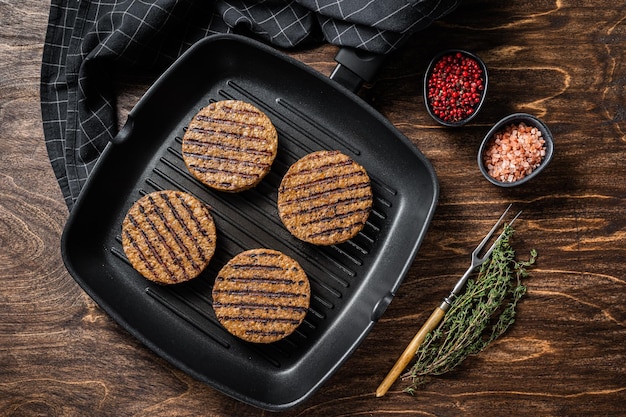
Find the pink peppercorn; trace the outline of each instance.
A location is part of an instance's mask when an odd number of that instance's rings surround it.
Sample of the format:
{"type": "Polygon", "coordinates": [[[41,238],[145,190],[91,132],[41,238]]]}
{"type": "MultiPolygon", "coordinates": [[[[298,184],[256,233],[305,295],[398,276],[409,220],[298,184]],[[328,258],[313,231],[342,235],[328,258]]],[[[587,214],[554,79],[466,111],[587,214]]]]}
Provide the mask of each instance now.
{"type": "Polygon", "coordinates": [[[474,114],[481,102],[486,88],[486,74],[482,65],[477,59],[464,52],[459,51],[442,55],[432,66],[428,74],[425,89],[425,99],[432,114],[443,122],[453,124],[462,122],[474,114]]]}

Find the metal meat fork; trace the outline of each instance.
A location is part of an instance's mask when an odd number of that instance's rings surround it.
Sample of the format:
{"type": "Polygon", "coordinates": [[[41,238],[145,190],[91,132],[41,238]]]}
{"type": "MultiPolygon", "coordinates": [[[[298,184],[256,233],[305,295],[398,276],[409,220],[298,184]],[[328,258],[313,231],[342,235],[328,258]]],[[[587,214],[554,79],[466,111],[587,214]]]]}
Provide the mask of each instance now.
{"type": "MultiPolygon", "coordinates": [[[[436,308],[408,345],[393,367],[379,386],[376,391],[376,397],[381,397],[385,395],[388,390],[406,367],[414,356],[428,334],[437,327],[465,285],[472,271],[485,262],[489,258],[495,247],[504,235],[504,231],[499,235],[491,246],[481,256],[481,253],[501,223],[511,207],[510,204],[489,232],[472,253],[471,258],[471,265],[459,280],[449,295],[445,298],[440,306],[436,308]]],[[[509,222],[511,226],[520,215],[521,211],[509,222]]]]}

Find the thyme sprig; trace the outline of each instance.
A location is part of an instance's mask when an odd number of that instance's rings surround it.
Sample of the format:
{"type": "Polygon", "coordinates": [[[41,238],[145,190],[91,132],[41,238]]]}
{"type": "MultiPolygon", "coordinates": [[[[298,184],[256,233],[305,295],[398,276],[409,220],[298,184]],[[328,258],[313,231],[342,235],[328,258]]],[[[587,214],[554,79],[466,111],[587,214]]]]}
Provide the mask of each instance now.
{"type": "Polygon", "coordinates": [[[509,240],[515,230],[506,224],[502,238],[497,244],[489,260],[482,265],[476,277],[468,279],[465,290],[455,301],[439,326],[427,336],[416,355],[416,361],[404,377],[411,380],[411,385],[404,390],[414,395],[415,390],[427,382],[430,377],[451,371],[469,356],[477,354],[483,350],[493,341],[503,334],[515,321],[517,302],[526,294],[526,288],[521,279],[528,275],[527,268],[536,262],[537,253],[533,248],[527,261],[516,261],[514,249],[510,245],[509,240]]]}

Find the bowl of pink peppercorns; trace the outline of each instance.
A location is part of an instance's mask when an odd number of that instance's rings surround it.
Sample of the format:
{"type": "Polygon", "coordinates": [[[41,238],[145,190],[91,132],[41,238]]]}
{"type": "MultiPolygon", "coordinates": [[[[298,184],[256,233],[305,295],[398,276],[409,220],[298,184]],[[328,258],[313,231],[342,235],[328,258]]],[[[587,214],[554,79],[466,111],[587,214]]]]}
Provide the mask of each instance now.
{"type": "Polygon", "coordinates": [[[442,125],[449,127],[457,127],[465,124],[475,117],[484,103],[488,84],[488,73],[484,62],[476,55],[467,51],[456,49],[450,49],[440,53],[432,59],[424,75],[424,101],[428,112],[433,119],[442,125]]]}
{"type": "Polygon", "coordinates": [[[483,140],[478,151],[478,163],[480,170],[487,180],[496,185],[503,187],[514,187],[525,183],[535,177],[548,165],[552,158],[554,150],[553,136],[545,123],[535,116],[524,113],[514,113],[502,119],[492,127],[483,140]]]}

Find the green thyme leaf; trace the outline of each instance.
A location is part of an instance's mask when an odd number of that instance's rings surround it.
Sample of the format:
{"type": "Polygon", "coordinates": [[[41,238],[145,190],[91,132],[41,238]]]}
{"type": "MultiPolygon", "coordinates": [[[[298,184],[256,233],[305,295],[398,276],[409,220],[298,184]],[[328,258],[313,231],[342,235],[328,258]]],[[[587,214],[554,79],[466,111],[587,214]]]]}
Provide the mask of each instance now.
{"type": "Polygon", "coordinates": [[[404,377],[412,382],[405,390],[412,394],[431,377],[449,372],[455,368],[469,356],[477,354],[483,350],[493,341],[502,335],[514,323],[517,303],[526,294],[526,288],[522,283],[522,279],[528,276],[527,268],[534,264],[538,254],[533,248],[528,261],[515,261],[515,252],[508,242],[515,230],[506,224],[502,240],[498,242],[489,260],[482,265],[476,277],[468,279],[465,290],[455,301],[439,326],[428,335],[416,353],[416,361],[404,377]]]}

